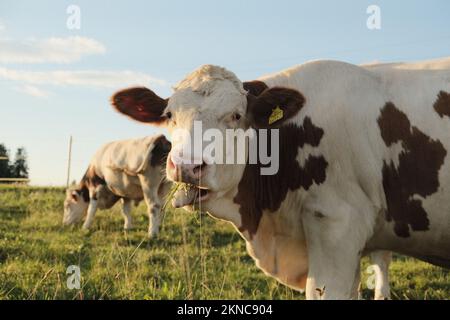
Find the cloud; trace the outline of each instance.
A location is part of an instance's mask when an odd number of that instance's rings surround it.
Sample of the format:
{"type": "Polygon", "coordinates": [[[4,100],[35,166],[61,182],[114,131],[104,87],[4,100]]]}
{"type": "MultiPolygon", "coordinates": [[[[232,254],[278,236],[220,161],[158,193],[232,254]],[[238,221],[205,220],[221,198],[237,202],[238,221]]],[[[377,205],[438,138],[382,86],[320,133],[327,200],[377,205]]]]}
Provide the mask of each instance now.
{"type": "MultiPolygon", "coordinates": [[[[114,88],[136,85],[150,86],[154,85],[161,86],[167,86],[166,82],[141,72],[130,71],[92,70],[66,70],[34,71],[22,69],[10,68],[1,65],[13,63],[20,64],[42,64],[47,63],[67,64],[75,62],[88,55],[102,54],[106,52],[105,45],[94,39],[76,36],[62,38],[56,37],[41,39],[30,39],[23,41],[17,41],[7,38],[0,37],[0,78],[8,81],[15,82],[15,90],[35,97],[44,98],[49,97],[49,92],[42,89],[42,86],[76,86],[114,88]]],[[[3,25],[0,19],[0,33],[3,25]]]]}
{"type": "Polygon", "coordinates": [[[152,85],[167,86],[166,81],[152,77],[144,73],[129,71],[109,71],[87,70],[75,71],[69,70],[47,71],[30,71],[18,70],[0,67],[0,78],[12,81],[16,81],[32,85],[44,85],[67,86],[85,86],[111,88],[115,88],[125,86],[137,85],[150,86],[152,85]]]}
{"type": "Polygon", "coordinates": [[[25,86],[16,87],[15,89],[18,91],[34,97],[42,98],[46,98],[49,96],[49,92],[43,90],[37,87],[30,85],[23,85],[25,86]]]}
{"type": "MultiPolygon", "coordinates": [[[[29,64],[44,63],[54,63],[65,64],[78,61],[84,56],[102,54],[106,52],[105,46],[97,40],[89,38],[77,36],[62,38],[54,37],[40,40],[36,39],[30,39],[22,41],[18,41],[9,39],[0,39],[0,63],[6,64],[11,63],[29,64]]],[[[2,25],[0,20],[0,32],[2,29],[2,25]]]]}

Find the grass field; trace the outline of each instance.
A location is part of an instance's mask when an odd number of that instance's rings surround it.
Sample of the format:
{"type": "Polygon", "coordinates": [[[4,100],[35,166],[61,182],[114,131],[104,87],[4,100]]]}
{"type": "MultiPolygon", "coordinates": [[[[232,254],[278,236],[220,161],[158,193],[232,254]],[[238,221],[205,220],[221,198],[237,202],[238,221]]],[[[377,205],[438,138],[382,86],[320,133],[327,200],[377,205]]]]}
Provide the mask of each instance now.
{"type": "MultiPolygon", "coordinates": [[[[126,234],[122,231],[123,221],[117,206],[111,210],[98,212],[92,232],[86,233],[81,231],[80,226],[62,227],[62,205],[65,194],[62,188],[44,188],[0,186],[0,299],[304,299],[304,295],[289,289],[266,276],[256,268],[251,258],[247,255],[244,242],[229,224],[215,220],[206,215],[190,214],[182,210],[166,212],[160,236],[157,240],[146,240],[147,220],[145,208],[142,204],[133,213],[136,229],[126,234]],[[66,285],[67,277],[66,270],[69,265],[79,265],[82,274],[81,289],[69,290],[66,285]]],[[[413,259],[395,256],[390,270],[393,299],[450,299],[450,275],[448,271],[413,259]]],[[[363,298],[372,298],[373,292],[363,286],[363,298]]],[[[363,284],[369,275],[363,271],[363,284]]],[[[369,265],[365,259],[362,270],[369,265]]]]}

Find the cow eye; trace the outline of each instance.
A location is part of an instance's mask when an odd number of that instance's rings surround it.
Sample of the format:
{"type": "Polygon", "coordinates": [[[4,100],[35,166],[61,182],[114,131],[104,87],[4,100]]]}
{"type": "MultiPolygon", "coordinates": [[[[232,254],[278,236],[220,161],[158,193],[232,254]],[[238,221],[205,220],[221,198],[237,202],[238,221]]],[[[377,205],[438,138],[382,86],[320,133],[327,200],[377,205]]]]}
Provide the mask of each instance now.
{"type": "Polygon", "coordinates": [[[238,113],[234,113],[233,116],[233,120],[237,121],[241,119],[241,115],[238,113]]]}
{"type": "Polygon", "coordinates": [[[165,116],[167,119],[171,119],[172,118],[172,114],[170,111],[166,113],[165,116]]]}

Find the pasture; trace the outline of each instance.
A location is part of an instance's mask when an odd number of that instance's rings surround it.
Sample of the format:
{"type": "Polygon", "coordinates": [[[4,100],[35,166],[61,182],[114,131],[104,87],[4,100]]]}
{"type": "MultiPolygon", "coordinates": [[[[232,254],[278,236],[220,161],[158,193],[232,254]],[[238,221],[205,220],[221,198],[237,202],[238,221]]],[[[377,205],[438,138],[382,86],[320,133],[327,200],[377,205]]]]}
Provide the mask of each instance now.
{"type": "MultiPolygon", "coordinates": [[[[117,206],[111,210],[98,212],[92,230],[84,233],[79,226],[63,227],[61,223],[65,193],[63,188],[51,188],[0,186],[0,299],[304,299],[304,295],[289,289],[263,274],[246,253],[245,243],[229,224],[198,213],[190,214],[182,210],[167,209],[159,238],[150,241],[146,237],[148,221],[143,204],[133,210],[135,230],[126,233],[122,230],[123,220],[117,206]],[[69,290],[66,285],[67,276],[66,270],[69,265],[78,265],[81,270],[81,288],[69,290]]],[[[390,270],[392,294],[393,299],[448,299],[450,295],[450,275],[448,271],[414,259],[395,256],[390,270]]],[[[370,299],[374,293],[366,287],[368,261],[364,258],[362,270],[363,298],[370,299]]]]}

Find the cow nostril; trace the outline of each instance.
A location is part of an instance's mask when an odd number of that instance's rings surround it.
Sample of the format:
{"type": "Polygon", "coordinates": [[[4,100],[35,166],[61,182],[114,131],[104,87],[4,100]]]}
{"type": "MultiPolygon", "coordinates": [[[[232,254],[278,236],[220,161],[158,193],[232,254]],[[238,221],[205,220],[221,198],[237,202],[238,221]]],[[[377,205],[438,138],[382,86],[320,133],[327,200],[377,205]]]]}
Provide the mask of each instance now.
{"type": "Polygon", "coordinates": [[[201,172],[201,170],[205,169],[205,168],[207,164],[204,161],[203,163],[194,167],[193,170],[194,174],[198,174],[196,173],[201,172]]]}

